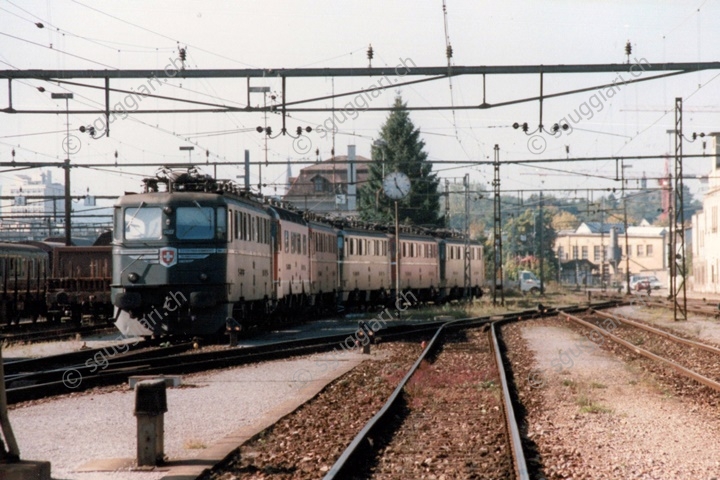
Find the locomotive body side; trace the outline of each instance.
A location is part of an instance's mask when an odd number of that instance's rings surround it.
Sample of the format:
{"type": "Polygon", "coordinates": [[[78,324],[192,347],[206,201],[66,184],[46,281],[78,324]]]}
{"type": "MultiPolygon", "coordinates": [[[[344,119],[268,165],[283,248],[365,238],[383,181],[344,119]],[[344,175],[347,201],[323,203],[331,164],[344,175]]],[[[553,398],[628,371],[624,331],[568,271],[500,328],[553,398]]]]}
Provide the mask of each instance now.
{"type": "Polygon", "coordinates": [[[368,302],[372,304],[383,303],[389,297],[392,286],[391,265],[389,251],[389,238],[386,233],[346,228],[340,231],[338,235],[340,275],[342,291],[342,300],[347,306],[363,305],[368,302]]]}
{"type": "Polygon", "coordinates": [[[232,314],[232,303],[228,300],[227,221],[227,203],[224,195],[190,192],[129,194],[121,198],[115,208],[115,231],[113,245],[113,279],[111,287],[111,298],[116,310],[116,325],[125,335],[147,335],[163,333],[176,333],[192,335],[207,335],[216,333],[232,314]]]}
{"type": "Polygon", "coordinates": [[[311,304],[319,310],[323,310],[336,307],[337,293],[339,287],[338,240],[338,230],[328,225],[316,222],[309,222],[309,247],[311,304]]]}
{"type": "Polygon", "coordinates": [[[228,198],[228,233],[227,270],[228,299],[233,305],[232,317],[244,328],[257,320],[261,321],[267,310],[270,300],[274,296],[272,274],[273,251],[271,229],[271,217],[263,207],[253,202],[228,198]]]}
{"type": "Polygon", "coordinates": [[[273,250],[273,275],[275,298],[275,306],[282,317],[291,311],[297,313],[309,303],[310,285],[310,261],[308,253],[308,239],[309,229],[307,223],[300,214],[277,206],[272,206],[267,209],[273,219],[271,226],[271,231],[273,250]]]}
{"type": "Polygon", "coordinates": [[[400,233],[400,246],[397,252],[400,256],[400,288],[404,291],[410,291],[421,301],[437,301],[439,282],[439,268],[438,239],[430,236],[400,233]]]}
{"type": "MultiPolygon", "coordinates": [[[[462,298],[464,293],[465,273],[465,242],[461,239],[444,238],[439,243],[441,299],[445,301],[456,300],[462,298]]],[[[470,242],[470,292],[472,296],[481,296],[481,286],[484,281],[484,265],[482,245],[477,242],[470,242]]]]}

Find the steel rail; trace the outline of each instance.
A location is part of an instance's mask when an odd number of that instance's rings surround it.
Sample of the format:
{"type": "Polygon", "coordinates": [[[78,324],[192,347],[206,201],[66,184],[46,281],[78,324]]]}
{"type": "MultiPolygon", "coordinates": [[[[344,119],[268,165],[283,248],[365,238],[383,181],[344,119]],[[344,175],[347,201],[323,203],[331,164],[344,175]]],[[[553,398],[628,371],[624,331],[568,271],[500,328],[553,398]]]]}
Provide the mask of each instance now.
{"type": "Polygon", "coordinates": [[[661,363],[673,369],[679,373],[698,382],[699,383],[720,392],[720,383],[708,378],[654,353],[636,346],[631,343],[616,336],[606,330],[565,312],[561,312],[566,318],[579,324],[596,331],[637,354],[661,363]]]}
{"type": "Polygon", "coordinates": [[[516,417],[511,396],[506,370],[497,335],[496,325],[505,322],[505,319],[500,321],[491,323],[489,334],[501,383],[505,410],[506,425],[514,460],[514,465],[518,480],[529,480],[529,474],[523,449],[521,436],[516,417]]]}
{"type": "MultiPolygon", "coordinates": [[[[367,450],[372,448],[370,438],[382,428],[383,421],[395,411],[402,397],[405,386],[424,360],[440,346],[440,339],[446,328],[453,324],[462,322],[467,324],[467,320],[454,320],[441,325],[418,358],[397,386],[381,409],[370,419],[356,436],[323,478],[325,480],[345,479],[353,476],[352,471],[359,462],[360,458],[365,455],[367,450]]],[[[482,320],[488,323],[489,320],[482,320]]]]}
{"type": "MultiPolygon", "coordinates": [[[[425,358],[437,349],[441,345],[440,338],[444,332],[457,328],[465,328],[490,324],[492,329],[496,323],[548,316],[557,314],[555,309],[545,309],[541,312],[536,309],[522,312],[515,312],[491,317],[450,321],[439,327],[437,331],[424,350],[395,389],[384,405],[365,425],[322,479],[325,480],[343,479],[352,477],[352,471],[370,447],[370,440],[383,426],[384,420],[395,411],[407,383],[425,358]]],[[[493,329],[493,348],[496,353],[496,360],[500,374],[505,404],[506,420],[511,438],[511,448],[513,452],[515,466],[519,479],[526,480],[529,476],[522,448],[522,443],[513,408],[504,366],[495,334],[493,329]]],[[[573,309],[578,307],[568,307],[573,309]]]]}
{"type": "Polygon", "coordinates": [[[627,318],[619,316],[615,314],[611,314],[604,312],[591,311],[590,312],[605,318],[612,319],[658,335],[669,339],[673,341],[697,348],[716,354],[720,354],[720,348],[710,345],[679,337],[668,332],[651,326],[636,322],[627,318]]]}
{"type": "MultiPolygon", "coordinates": [[[[109,355],[102,363],[106,360],[108,365],[104,368],[100,363],[94,361],[94,353],[104,349],[88,350],[57,356],[62,360],[72,359],[73,364],[64,363],[62,367],[21,378],[6,379],[6,384],[13,387],[7,389],[8,403],[11,404],[23,401],[65,394],[99,386],[115,385],[126,382],[129,376],[136,375],[184,374],[213,369],[225,368],[249,363],[342,349],[343,343],[349,338],[353,338],[353,332],[305,339],[279,342],[263,345],[231,349],[227,350],[169,355],[166,349],[161,349],[139,352],[133,356],[126,354],[109,355]],[[63,376],[67,370],[73,370],[75,377],[82,380],[71,389],[63,380],[63,376]],[[13,381],[18,381],[21,385],[13,386],[13,381]]],[[[402,325],[381,330],[375,334],[386,340],[392,338],[403,338],[425,332],[430,328],[436,329],[442,322],[431,322],[430,324],[402,325]]],[[[47,358],[38,360],[48,362],[47,358]]]]}

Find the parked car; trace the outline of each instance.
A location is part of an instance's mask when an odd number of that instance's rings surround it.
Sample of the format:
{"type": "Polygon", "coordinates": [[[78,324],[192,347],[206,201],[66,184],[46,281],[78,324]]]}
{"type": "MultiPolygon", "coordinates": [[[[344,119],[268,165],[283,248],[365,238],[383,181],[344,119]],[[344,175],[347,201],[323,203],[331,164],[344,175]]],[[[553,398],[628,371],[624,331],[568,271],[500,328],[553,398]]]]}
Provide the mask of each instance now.
{"type": "Polygon", "coordinates": [[[643,290],[657,290],[661,288],[662,284],[656,276],[634,275],[630,275],[630,289],[634,291],[643,290]]]}

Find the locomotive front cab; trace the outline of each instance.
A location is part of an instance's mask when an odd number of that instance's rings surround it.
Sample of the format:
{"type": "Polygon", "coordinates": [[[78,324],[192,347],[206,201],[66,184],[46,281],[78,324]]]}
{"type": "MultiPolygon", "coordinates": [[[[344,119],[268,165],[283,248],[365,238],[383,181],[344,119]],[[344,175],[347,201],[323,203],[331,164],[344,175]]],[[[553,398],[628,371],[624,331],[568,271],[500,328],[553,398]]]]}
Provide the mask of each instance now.
{"type": "Polygon", "coordinates": [[[125,335],[145,335],[177,333],[207,335],[217,332],[231,313],[227,299],[226,267],[227,243],[227,210],[223,196],[209,193],[176,192],[140,194],[122,197],[115,209],[115,233],[113,252],[113,282],[111,290],[112,302],[116,309],[116,325],[125,335]]]}

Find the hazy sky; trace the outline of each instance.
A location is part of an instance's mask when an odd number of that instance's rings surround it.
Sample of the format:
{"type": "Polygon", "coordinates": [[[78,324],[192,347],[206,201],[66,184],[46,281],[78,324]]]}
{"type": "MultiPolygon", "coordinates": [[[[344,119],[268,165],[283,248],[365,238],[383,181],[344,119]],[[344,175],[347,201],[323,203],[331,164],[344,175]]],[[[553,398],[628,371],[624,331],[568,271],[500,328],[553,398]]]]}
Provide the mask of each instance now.
{"type": "MultiPolygon", "coordinates": [[[[375,53],[372,66],[395,66],[403,59],[408,66],[446,66],[446,37],[441,0],[390,1],[177,1],[0,0],[0,69],[162,69],[178,56],[178,46],[187,47],[187,69],[234,68],[367,67],[366,49],[371,43],[375,53]]],[[[667,130],[674,128],[674,97],[684,98],[684,133],[711,132],[718,128],[720,71],[706,71],[632,85],[619,85],[610,93],[585,92],[544,101],[543,123],[547,127],[564,118],[573,129],[557,137],[532,138],[511,127],[514,122],[527,122],[533,131],[539,123],[538,101],[484,110],[412,111],[411,120],[420,128],[431,160],[458,160],[467,164],[435,167],[441,177],[458,178],[469,172],[472,180],[491,188],[492,167],[472,165],[472,161],[493,159],[493,145],[499,144],[501,160],[659,154],[673,150],[667,130]]],[[[719,1],[497,1],[447,0],[447,32],[454,51],[453,65],[508,65],[625,63],[625,42],[632,43],[631,61],[641,65],[668,62],[716,61],[720,58],[719,1]]],[[[153,173],[156,167],[115,169],[114,152],[118,151],[118,163],[187,161],[189,155],[178,147],[193,145],[192,162],[204,163],[206,150],[211,160],[240,161],[246,148],[254,161],[264,159],[263,136],[253,129],[264,123],[263,114],[232,113],[182,114],[132,114],[138,108],[189,108],[193,106],[113,92],[110,103],[128,111],[113,122],[109,138],[93,139],[76,131],[80,126],[105,124],[99,115],[70,115],[70,128],[82,143],[72,158],[73,164],[108,162],[107,170],[73,169],[73,194],[117,195],[138,189],[142,176],[153,173]]],[[[268,160],[292,162],[295,175],[304,161],[315,161],[315,148],[327,160],[334,145],[336,154],[346,154],[348,144],[356,144],[358,154],[366,156],[388,112],[362,111],[367,107],[391,106],[398,92],[410,106],[475,105],[482,103],[482,77],[466,76],[443,80],[387,90],[377,97],[342,97],[334,103],[346,113],[296,113],[288,121],[289,130],[310,125],[315,129],[299,147],[287,136],[268,141],[268,160]],[[333,138],[327,131],[334,123],[337,131],[333,138]]],[[[530,167],[502,167],[502,189],[574,189],[554,195],[566,198],[587,196],[581,189],[613,186],[614,161],[556,163],[530,167]]],[[[0,160],[9,161],[14,147],[17,161],[64,160],[65,115],[0,115],[0,160]]],[[[50,99],[50,92],[73,92],[70,109],[101,108],[105,98],[101,90],[31,80],[13,81],[13,106],[17,109],[65,109],[65,101],[50,99]]],[[[156,87],[154,94],[240,107],[246,106],[246,79],[191,80],[174,77],[156,87]]],[[[377,86],[379,78],[336,78],[288,79],[286,93],[288,102],[377,86]]],[[[538,95],[539,75],[487,76],[486,102],[494,103],[538,95]]],[[[613,82],[618,74],[545,75],[544,90],[546,94],[613,82]]],[[[286,166],[276,165],[261,170],[266,194],[285,192],[286,166]]],[[[663,173],[664,160],[632,161],[627,177],[658,177],[663,173]]],[[[684,163],[687,176],[705,174],[709,169],[709,159],[689,159],[684,163]]],[[[149,80],[112,80],[111,87],[142,92],[149,80]]],[[[253,86],[268,86],[280,98],[280,78],[252,79],[253,86]]],[[[219,167],[218,177],[235,178],[243,173],[239,167],[219,167]]],[[[7,107],[7,81],[0,80],[0,108],[7,107]]],[[[684,145],[686,154],[702,154],[701,141],[684,145]]],[[[275,133],[281,129],[280,116],[271,114],[267,121],[275,133]]],[[[14,176],[7,169],[0,174],[0,182],[7,184],[14,176]]],[[[251,104],[262,105],[262,94],[252,94],[251,104]]],[[[258,184],[258,168],[252,168],[252,184],[258,184]]],[[[331,99],[308,105],[331,107],[331,99]]],[[[98,80],[75,80],[85,84],[102,85],[98,80]]],[[[386,79],[391,82],[409,80],[411,76],[386,79]]]]}

